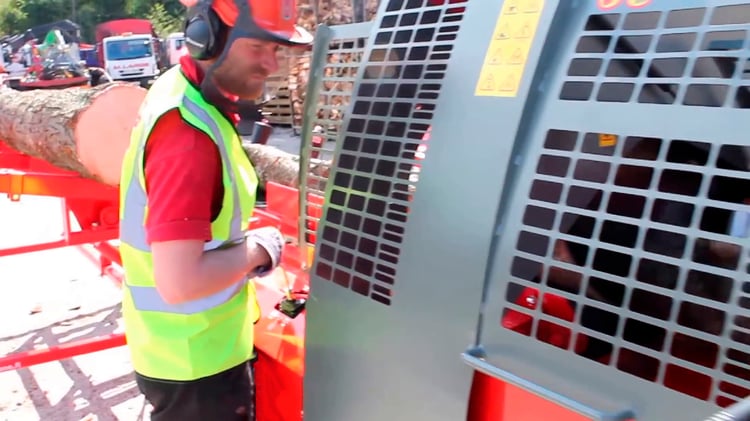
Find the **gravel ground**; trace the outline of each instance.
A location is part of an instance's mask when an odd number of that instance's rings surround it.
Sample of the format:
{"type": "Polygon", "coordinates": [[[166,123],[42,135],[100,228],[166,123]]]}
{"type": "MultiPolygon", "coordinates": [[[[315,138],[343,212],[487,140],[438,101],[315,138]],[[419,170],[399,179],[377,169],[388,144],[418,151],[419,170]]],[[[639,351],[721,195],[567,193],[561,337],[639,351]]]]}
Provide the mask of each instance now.
{"type": "MultiPolygon", "coordinates": [[[[119,307],[120,291],[114,284],[98,275],[96,268],[74,247],[4,257],[0,257],[0,284],[4,288],[0,295],[0,355],[41,348],[73,340],[122,331],[119,307]]],[[[52,362],[0,373],[0,421],[94,421],[125,421],[148,420],[148,407],[144,412],[144,401],[135,384],[126,347],[122,347],[61,361],[52,362]]],[[[59,198],[23,196],[18,203],[0,195],[0,249],[58,239],[63,230],[59,198]]],[[[298,153],[299,141],[291,129],[277,128],[269,143],[291,153],[298,153]]]]}

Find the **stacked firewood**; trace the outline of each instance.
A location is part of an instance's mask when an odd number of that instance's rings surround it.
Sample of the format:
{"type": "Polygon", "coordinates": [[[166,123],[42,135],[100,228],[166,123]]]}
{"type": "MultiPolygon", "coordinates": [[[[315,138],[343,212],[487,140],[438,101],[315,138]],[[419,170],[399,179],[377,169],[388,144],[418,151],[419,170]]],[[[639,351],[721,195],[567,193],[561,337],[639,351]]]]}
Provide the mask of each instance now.
{"type": "MultiPolygon", "coordinates": [[[[351,23],[356,21],[353,0],[298,0],[298,24],[314,34],[316,27],[321,24],[332,25],[351,23]]],[[[290,65],[286,76],[291,98],[294,119],[293,126],[300,127],[303,113],[303,106],[309,78],[312,50],[293,54],[289,61],[290,65]]],[[[340,71],[346,72],[346,76],[355,76],[358,58],[352,54],[329,54],[328,63],[353,63],[340,71]]],[[[374,19],[381,0],[364,0],[364,19],[368,21],[374,19]]],[[[338,106],[348,104],[348,97],[343,96],[327,97],[323,95],[318,100],[319,105],[338,106]]],[[[341,120],[341,114],[335,111],[329,112],[319,108],[318,118],[326,120],[341,120]]],[[[351,92],[351,86],[323,86],[324,91],[334,90],[338,91],[351,92]]],[[[325,76],[335,76],[330,73],[325,76]]],[[[352,84],[348,82],[341,82],[350,85],[352,84]]]]}

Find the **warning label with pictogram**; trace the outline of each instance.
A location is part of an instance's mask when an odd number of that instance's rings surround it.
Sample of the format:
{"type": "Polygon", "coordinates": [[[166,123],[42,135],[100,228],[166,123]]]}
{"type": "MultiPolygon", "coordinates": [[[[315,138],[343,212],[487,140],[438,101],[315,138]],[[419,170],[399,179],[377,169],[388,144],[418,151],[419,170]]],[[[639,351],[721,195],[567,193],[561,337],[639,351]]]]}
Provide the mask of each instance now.
{"type": "Polygon", "coordinates": [[[531,33],[531,29],[528,22],[523,25],[523,26],[519,28],[517,33],[515,34],[515,38],[521,39],[524,38],[528,38],[532,35],[531,33]]]}
{"type": "Polygon", "coordinates": [[[519,83],[520,78],[518,74],[512,73],[508,73],[502,83],[499,87],[499,91],[506,92],[510,92],[516,90],[519,83]]]}
{"type": "Polygon", "coordinates": [[[511,29],[508,25],[505,25],[498,28],[496,28],[494,40],[500,40],[509,39],[510,37],[510,29],[511,29]]]}
{"type": "Polygon", "coordinates": [[[481,81],[479,85],[479,90],[485,92],[491,92],[495,90],[495,86],[494,77],[492,73],[488,73],[481,81]]]}
{"type": "Polygon", "coordinates": [[[543,0],[525,0],[523,3],[522,7],[522,11],[526,13],[536,13],[540,12],[543,6],[543,0]]]}
{"type": "Polygon", "coordinates": [[[489,64],[494,65],[499,65],[503,63],[503,51],[500,47],[494,51],[489,64]]]}
{"type": "Polygon", "coordinates": [[[525,70],[527,60],[537,29],[544,5],[544,0],[506,0],[503,5],[490,41],[475,89],[475,96],[515,97],[518,92],[525,70]],[[488,81],[492,81],[492,88],[488,88],[488,81]]]}
{"type": "Polygon", "coordinates": [[[514,14],[519,12],[519,6],[518,8],[519,0],[506,0],[503,9],[506,15],[507,14],[514,14]]]}
{"type": "Polygon", "coordinates": [[[519,65],[524,63],[525,61],[524,53],[521,48],[516,48],[510,58],[510,59],[509,63],[519,65]]]}

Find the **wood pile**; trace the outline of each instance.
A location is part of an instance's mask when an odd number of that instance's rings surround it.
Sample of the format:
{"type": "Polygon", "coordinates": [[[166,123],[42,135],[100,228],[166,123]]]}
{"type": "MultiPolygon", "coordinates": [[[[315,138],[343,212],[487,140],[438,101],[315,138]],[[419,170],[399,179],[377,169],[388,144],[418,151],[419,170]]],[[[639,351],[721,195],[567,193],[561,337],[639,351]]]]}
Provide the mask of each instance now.
{"type": "MultiPolygon", "coordinates": [[[[298,0],[298,24],[313,33],[319,24],[334,25],[351,23],[355,22],[355,11],[353,5],[353,0],[298,0]]],[[[294,127],[301,126],[306,89],[308,84],[312,50],[301,53],[290,54],[288,74],[278,76],[287,80],[291,103],[294,127]]],[[[350,73],[350,67],[356,73],[358,58],[351,54],[336,54],[334,45],[328,57],[328,63],[352,63],[352,66],[346,66],[346,72],[350,73]]],[[[345,108],[348,103],[348,96],[339,96],[329,98],[325,95],[321,95],[318,105],[323,105],[345,108]]],[[[363,0],[364,10],[364,20],[369,21],[375,18],[381,0],[363,0]]],[[[329,120],[340,121],[342,117],[341,113],[335,110],[331,114],[321,107],[318,112],[318,118],[322,120],[329,120]]],[[[323,91],[339,91],[338,87],[324,86],[323,91]]],[[[351,92],[352,84],[344,82],[348,86],[341,86],[347,93],[351,92]]],[[[326,76],[335,76],[329,71],[326,76]]]]}

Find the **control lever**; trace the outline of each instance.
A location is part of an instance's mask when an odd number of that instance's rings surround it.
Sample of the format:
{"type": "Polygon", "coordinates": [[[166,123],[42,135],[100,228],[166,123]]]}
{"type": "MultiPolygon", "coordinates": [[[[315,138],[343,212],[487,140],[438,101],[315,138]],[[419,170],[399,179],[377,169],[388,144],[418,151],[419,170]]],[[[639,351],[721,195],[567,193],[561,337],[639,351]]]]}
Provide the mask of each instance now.
{"type": "Polygon", "coordinates": [[[750,421],[750,398],[747,398],[724,409],[704,421],[750,421]]]}
{"type": "Polygon", "coordinates": [[[275,309],[292,319],[296,318],[305,308],[306,303],[306,299],[302,298],[298,298],[294,296],[292,285],[285,270],[281,270],[285,281],[284,290],[285,296],[280,302],[276,304],[275,309]]]}

